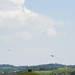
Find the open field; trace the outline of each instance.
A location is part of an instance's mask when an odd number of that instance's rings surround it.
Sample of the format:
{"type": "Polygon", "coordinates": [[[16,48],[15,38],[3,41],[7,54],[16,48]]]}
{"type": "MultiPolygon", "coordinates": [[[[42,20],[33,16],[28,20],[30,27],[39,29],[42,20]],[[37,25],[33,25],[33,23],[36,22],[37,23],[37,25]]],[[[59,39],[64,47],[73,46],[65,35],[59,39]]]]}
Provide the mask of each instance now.
{"type": "Polygon", "coordinates": [[[26,72],[28,73],[24,72],[26,73],[20,73],[17,75],[41,75],[39,73],[33,72],[26,72]]]}
{"type": "MultiPolygon", "coordinates": [[[[75,68],[70,68],[66,67],[64,68],[60,68],[52,70],[45,70],[39,71],[41,70],[37,71],[32,70],[31,72],[27,71],[23,71],[15,72],[4,73],[4,75],[75,75],[75,68]]],[[[0,75],[1,75],[1,74],[0,73],[0,75]]]]}
{"type": "Polygon", "coordinates": [[[35,71],[36,73],[43,74],[49,74],[53,72],[53,70],[47,70],[45,71],[35,71]]]}
{"type": "Polygon", "coordinates": [[[41,75],[75,75],[75,68],[59,68],[56,70],[52,70],[40,71],[35,71],[35,72],[40,74],[41,75]]]}

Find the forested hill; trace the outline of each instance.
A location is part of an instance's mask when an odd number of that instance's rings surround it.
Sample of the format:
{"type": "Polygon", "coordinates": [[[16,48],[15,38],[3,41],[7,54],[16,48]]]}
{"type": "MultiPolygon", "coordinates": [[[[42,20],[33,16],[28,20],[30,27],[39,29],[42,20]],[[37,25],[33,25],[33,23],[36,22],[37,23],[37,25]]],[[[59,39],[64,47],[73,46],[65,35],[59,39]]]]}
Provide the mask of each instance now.
{"type": "Polygon", "coordinates": [[[60,64],[45,64],[32,66],[15,66],[7,64],[4,64],[0,65],[0,71],[5,72],[12,72],[25,71],[27,69],[31,69],[35,71],[38,70],[51,70],[59,68],[71,67],[72,69],[74,67],[75,69],[75,65],[71,66],[73,65],[68,65],[68,66],[60,64]]]}

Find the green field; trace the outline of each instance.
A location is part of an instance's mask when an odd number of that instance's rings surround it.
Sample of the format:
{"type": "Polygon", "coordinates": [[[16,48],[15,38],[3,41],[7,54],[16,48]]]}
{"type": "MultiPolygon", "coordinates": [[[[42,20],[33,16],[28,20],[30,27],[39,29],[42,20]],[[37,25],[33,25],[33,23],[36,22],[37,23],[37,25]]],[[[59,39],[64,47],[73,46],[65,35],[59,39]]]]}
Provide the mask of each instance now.
{"type": "Polygon", "coordinates": [[[75,68],[60,68],[56,70],[52,70],[42,71],[35,71],[35,72],[40,74],[41,75],[75,75],[75,68]]]}
{"type": "Polygon", "coordinates": [[[50,70],[47,70],[45,71],[38,71],[28,72],[26,73],[27,72],[23,73],[25,72],[21,73],[17,74],[19,75],[48,75],[54,71],[50,70]]]}
{"type": "Polygon", "coordinates": [[[26,72],[28,73],[24,72],[26,73],[20,73],[17,75],[41,75],[39,73],[33,72],[26,72]]]}
{"type": "Polygon", "coordinates": [[[50,70],[45,70],[47,71],[34,71],[37,73],[41,75],[48,75],[52,73],[54,71],[50,70]]]}
{"type": "Polygon", "coordinates": [[[42,73],[49,74],[53,71],[51,70],[47,70],[45,71],[34,71],[37,73],[42,73]]]}
{"type": "Polygon", "coordinates": [[[52,70],[40,71],[27,72],[25,72],[17,74],[18,75],[75,75],[75,68],[59,68],[56,70],[52,70]]]}

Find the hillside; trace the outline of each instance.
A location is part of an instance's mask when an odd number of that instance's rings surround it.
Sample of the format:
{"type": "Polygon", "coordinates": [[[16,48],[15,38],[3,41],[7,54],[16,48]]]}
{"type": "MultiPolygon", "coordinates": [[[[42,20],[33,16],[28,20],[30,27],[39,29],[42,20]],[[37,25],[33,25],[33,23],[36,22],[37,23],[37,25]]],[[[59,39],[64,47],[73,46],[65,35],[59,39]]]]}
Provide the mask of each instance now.
{"type": "Polygon", "coordinates": [[[50,75],[75,75],[75,68],[58,68],[60,69],[56,70],[49,74],[50,75]]]}
{"type": "Polygon", "coordinates": [[[75,68],[59,68],[56,70],[52,70],[40,71],[36,71],[36,73],[39,73],[41,75],[75,75],[75,68]]]}
{"type": "Polygon", "coordinates": [[[3,64],[1,65],[0,66],[0,72],[6,72],[4,73],[15,72],[24,71],[28,69],[32,69],[34,71],[40,71],[45,70],[43,71],[48,70],[55,70],[59,68],[65,68],[66,67],[71,68],[75,68],[75,66],[73,65],[68,65],[68,66],[60,64],[45,64],[32,66],[15,66],[7,64],[3,64]]]}
{"type": "Polygon", "coordinates": [[[39,73],[31,72],[27,72],[29,73],[23,72],[25,73],[19,73],[16,75],[41,75],[39,73]]]}

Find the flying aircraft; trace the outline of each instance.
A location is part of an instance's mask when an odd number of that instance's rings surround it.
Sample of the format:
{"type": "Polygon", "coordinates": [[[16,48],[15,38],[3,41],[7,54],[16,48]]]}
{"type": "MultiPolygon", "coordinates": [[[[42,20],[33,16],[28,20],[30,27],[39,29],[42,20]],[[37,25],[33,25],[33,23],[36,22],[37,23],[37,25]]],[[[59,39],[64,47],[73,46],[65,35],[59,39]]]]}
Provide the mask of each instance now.
{"type": "Polygon", "coordinates": [[[54,57],[54,55],[49,55],[52,57],[54,57]]]}

